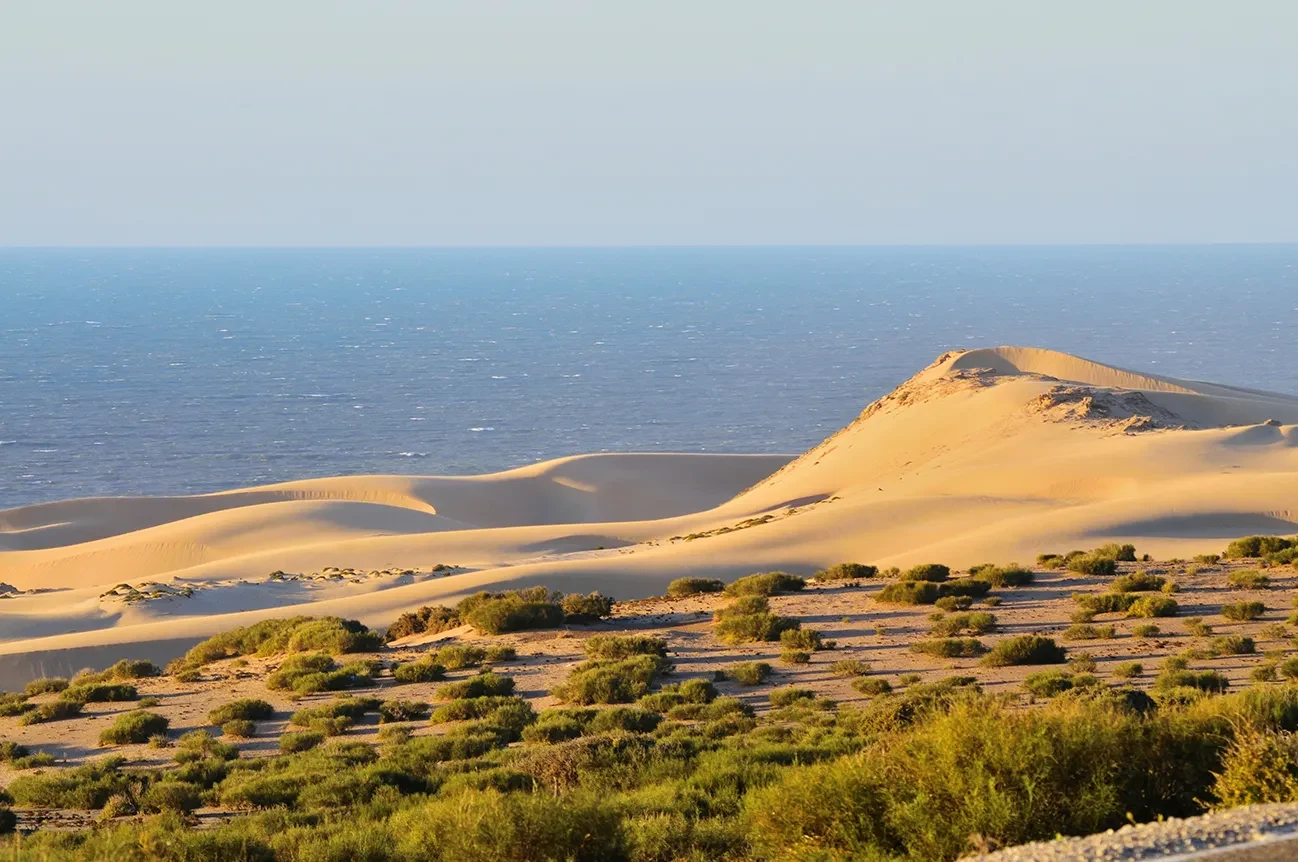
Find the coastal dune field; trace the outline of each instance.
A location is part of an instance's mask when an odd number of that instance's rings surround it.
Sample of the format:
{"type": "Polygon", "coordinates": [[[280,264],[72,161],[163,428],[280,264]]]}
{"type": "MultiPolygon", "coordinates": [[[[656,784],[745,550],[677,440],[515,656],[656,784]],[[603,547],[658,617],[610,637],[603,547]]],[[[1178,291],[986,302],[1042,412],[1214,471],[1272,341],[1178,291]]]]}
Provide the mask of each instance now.
{"type": "Polygon", "coordinates": [[[726,579],[776,569],[804,575],[842,560],[901,567],[932,561],[956,567],[1031,559],[1038,553],[1127,541],[1159,560],[1216,552],[1237,535],[1298,533],[1298,397],[1141,374],[1042,349],[1003,347],[948,353],[864,411],[854,422],[803,456],[628,454],[578,456],[478,477],[361,476],[318,479],[192,497],[73,500],[0,511],[0,688],[129,656],[166,661],[203,637],[269,617],[340,615],[380,628],[421,605],[446,604],[483,589],[543,585],[567,592],[600,591],[621,600],[660,595],[668,582],[685,574],[726,579]]]}

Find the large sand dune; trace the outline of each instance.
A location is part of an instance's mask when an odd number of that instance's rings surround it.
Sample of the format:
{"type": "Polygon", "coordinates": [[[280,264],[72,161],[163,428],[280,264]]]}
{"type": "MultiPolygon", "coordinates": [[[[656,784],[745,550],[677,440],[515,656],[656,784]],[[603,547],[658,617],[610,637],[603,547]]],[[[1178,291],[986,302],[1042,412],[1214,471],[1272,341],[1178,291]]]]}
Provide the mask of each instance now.
{"type": "Polygon", "coordinates": [[[199,637],[263,617],[293,613],[340,614],[381,626],[406,609],[455,599],[483,587],[536,584],[633,598],[659,593],[670,579],[689,573],[729,577],[775,567],[803,573],[843,559],[891,565],[935,560],[959,567],[1122,539],[1162,558],[1219,550],[1227,538],[1253,532],[1298,533],[1298,397],[1141,374],[1046,350],[1005,347],[947,354],[862,413],[852,424],[803,456],[605,455],[564,459],[486,476],[462,478],[371,476],[311,480],[196,497],[76,500],[0,511],[0,581],[26,592],[0,601],[0,677],[95,664],[129,654],[166,658],[199,637]],[[194,589],[193,595],[124,601],[108,589],[147,581],[194,589]],[[362,575],[267,582],[270,572],[312,573],[329,566],[352,567],[362,575]],[[460,566],[449,576],[428,571],[437,563],[460,566]]]}

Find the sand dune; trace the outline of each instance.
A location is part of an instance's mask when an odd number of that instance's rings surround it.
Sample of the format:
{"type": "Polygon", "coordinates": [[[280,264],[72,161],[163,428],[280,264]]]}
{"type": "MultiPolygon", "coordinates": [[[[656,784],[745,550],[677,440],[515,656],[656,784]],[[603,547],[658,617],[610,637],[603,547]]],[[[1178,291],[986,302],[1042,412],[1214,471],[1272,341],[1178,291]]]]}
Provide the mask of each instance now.
{"type": "Polygon", "coordinates": [[[123,648],[176,652],[182,642],[259,618],[290,613],[340,614],[383,626],[403,610],[432,602],[448,602],[482,587],[543,583],[563,590],[599,590],[624,599],[654,594],[680,574],[736,575],[775,567],[804,573],[844,559],[898,566],[928,560],[963,566],[1122,539],[1163,558],[1219,550],[1226,539],[1249,532],[1298,533],[1298,397],[1143,374],[1044,349],[1004,347],[949,353],[864,411],[857,420],[803,456],[605,455],[563,459],[487,476],[461,478],[374,476],[311,480],[196,497],[78,500],[0,511],[0,583],[64,592],[19,595],[0,602],[0,668],[37,667],[59,655],[78,666],[116,657],[123,648]],[[447,577],[393,577],[290,590],[263,584],[270,571],[311,572],[332,565],[359,569],[426,568],[435,563],[455,563],[466,569],[447,577]],[[195,596],[123,605],[98,593],[118,583],[144,580],[192,585],[195,596]]]}

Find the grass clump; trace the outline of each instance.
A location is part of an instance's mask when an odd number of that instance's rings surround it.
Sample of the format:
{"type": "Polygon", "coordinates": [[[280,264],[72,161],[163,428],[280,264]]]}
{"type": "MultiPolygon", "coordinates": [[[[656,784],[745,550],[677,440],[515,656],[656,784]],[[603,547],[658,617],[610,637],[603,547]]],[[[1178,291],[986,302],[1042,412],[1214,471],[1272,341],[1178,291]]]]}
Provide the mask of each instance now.
{"type": "Polygon", "coordinates": [[[1128,661],[1120,663],[1114,667],[1112,672],[1115,677],[1122,679],[1131,679],[1143,675],[1144,670],[1143,666],[1140,662],[1132,661],[1128,661]]]}
{"type": "Polygon", "coordinates": [[[803,578],[781,572],[769,572],[746,576],[730,583],[723,589],[726,594],[732,596],[770,596],[779,593],[802,591],[807,583],[803,578]]]}
{"type": "Polygon", "coordinates": [[[973,599],[968,596],[947,595],[938,598],[934,604],[935,607],[942,611],[951,612],[963,611],[969,609],[973,603],[973,599]]]}
{"type": "Polygon", "coordinates": [[[834,642],[824,640],[821,632],[814,629],[797,628],[781,631],[780,640],[782,647],[786,650],[796,650],[813,652],[834,648],[834,642]]]}
{"type": "Polygon", "coordinates": [[[588,638],[583,644],[583,650],[588,657],[594,659],[621,659],[636,655],[646,655],[665,656],[667,652],[667,644],[664,638],[644,635],[619,635],[599,634],[588,638]]]}
{"type": "Polygon", "coordinates": [[[417,634],[426,633],[433,634],[459,627],[463,624],[455,610],[444,606],[424,606],[413,612],[404,613],[388,627],[386,640],[391,641],[417,634]]]}
{"type": "Polygon", "coordinates": [[[1131,593],[1117,593],[1110,592],[1095,594],[1074,594],[1073,598],[1080,609],[1088,611],[1093,614],[1114,613],[1124,613],[1130,609],[1132,605],[1142,597],[1137,594],[1131,593]]]}
{"type": "Polygon", "coordinates": [[[718,579],[691,577],[683,577],[671,581],[667,587],[666,596],[674,598],[720,592],[725,588],[724,582],[718,579]]]}
{"type": "Polygon", "coordinates": [[[324,732],[316,730],[304,730],[300,731],[287,731],[280,736],[278,745],[281,752],[288,754],[307,751],[315,748],[323,742],[326,736],[324,732]]]}
{"type": "Polygon", "coordinates": [[[1061,669],[1052,669],[1032,673],[1027,676],[1022,685],[1024,690],[1036,697],[1051,698],[1070,690],[1092,688],[1100,685],[1099,679],[1088,673],[1077,673],[1061,669]]]}
{"type": "Polygon", "coordinates": [[[819,581],[836,581],[874,578],[878,576],[879,571],[877,566],[848,562],[844,562],[835,564],[817,572],[813,577],[819,581]]]}
{"type": "Polygon", "coordinates": [[[1221,605],[1220,612],[1222,616],[1231,621],[1250,621],[1260,618],[1266,611],[1265,605],[1259,601],[1243,601],[1221,605]]]}
{"type": "Polygon", "coordinates": [[[939,658],[962,658],[978,656],[987,651],[985,646],[975,638],[956,638],[952,637],[926,640],[911,644],[910,651],[939,658]]]}
{"type": "Polygon", "coordinates": [[[1201,617],[1194,617],[1185,619],[1184,623],[1186,631],[1193,637],[1208,637],[1213,634],[1213,630],[1211,626],[1205,623],[1201,617]]]}
{"type": "Polygon", "coordinates": [[[612,616],[614,600],[596,591],[583,596],[578,594],[571,594],[564,596],[560,603],[566,622],[575,623],[587,623],[612,616]]]}
{"type": "Polygon", "coordinates": [[[939,586],[935,583],[924,581],[900,581],[886,585],[877,595],[877,600],[884,603],[907,605],[921,605],[934,604],[941,595],[939,586]]]}
{"type": "Polygon", "coordinates": [[[560,603],[564,598],[562,594],[539,586],[520,590],[514,590],[497,593],[481,592],[465,599],[458,604],[456,610],[462,620],[482,632],[492,635],[516,631],[559,627],[565,621],[566,615],[560,603]]]}
{"type": "Polygon", "coordinates": [[[156,734],[164,734],[169,726],[169,720],[158,714],[142,710],[135,710],[118,716],[110,727],[101,732],[98,743],[102,746],[148,743],[150,737],[156,734]]]}
{"type": "Polygon", "coordinates": [[[380,724],[386,724],[418,720],[428,717],[430,713],[430,708],[427,702],[395,699],[382,701],[378,708],[380,724]]]}
{"type": "Polygon", "coordinates": [[[714,614],[715,632],[718,639],[730,644],[778,640],[785,631],[801,628],[800,623],[795,619],[770,614],[767,598],[760,596],[745,596],[726,607],[718,609],[714,614]]]}
{"type": "Polygon", "coordinates": [[[956,613],[935,622],[930,628],[930,633],[940,637],[947,637],[965,633],[976,635],[983,635],[997,631],[997,621],[995,615],[987,612],[971,612],[969,613],[956,613]]]}
{"type": "Polygon", "coordinates": [[[807,652],[793,649],[786,649],[781,652],[780,661],[785,664],[794,665],[806,664],[810,662],[811,654],[807,652]]]}
{"type": "Polygon", "coordinates": [[[1178,603],[1174,600],[1162,595],[1143,595],[1133,603],[1127,610],[1127,617],[1159,618],[1175,616],[1178,610],[1178,603]]]}
{"type": "Polygon", "coordinates": [[[1237,635],[1216,636],[1209,644],[1208,651],[1211,656],[1219,656],[1253,654],[1257,652],[1254,640],[1249,637],[1237,635]]]}
{"type": "Polygon", "coordinates": [[[892,686],[887,680],[881,677],[859,677],[852,682],[852,688],[863,695],[870,696],[876,696],[888,694],[892,691],[892,686]]]}
{"type": "Polygon", "coordinates": [[[763,683],[770,676],[772,669],[768,663],[757,661],[736,663],[727,668],[725,672],[727,678],[732,679],[742,685],[753,686],[763,683]]]}
{"type": "Polygon", "coordinates": [[[998,588],[1023,586],[1032,583],[1034,576],[1032,571],[1015,563],[1011,563],[1003,567],[992,564],[983,564],[970,569],[970,577],[985,581],[998,588]]]}
{"type": "Polygon", "coordinates": [[[138,693],[135,686],[123,683],[89,682],[71,685],[58,695],[61,700],[79,703],[124,702],[138,699],[138,693]]]}
{"type": "Polygon", "coordinates": [[[1015,665],[1030,665],[1059,664],[1065,662],[1066,650],[1056,644],[1053,639],[1037,635],[1024,635],[997,642],[982,660],[983,664],[990,667],[997,667],[1015,665]]]}
{"type": "Polygon", "coordinates": [[[516,684],[513,678],[496,674],[492,672],[485,672],[469,678],[445,684],[437,689],[435,697],[439,700],[448,700],[506,696],[512,694],[516,684]]]}
{"type": "Polygon", "coordinates": [[[256,732],[256,726],[254,721],[242,719],[232,719],[221,724],[220,727],[223,735],[233,738],[240,739],[249,739],[254,737],[256,732]]]}
{"type": "Polygon", "coordinates": [[[324,691],[334,691],[369,684],[376,669],[374,665],[362,662],[353,662],[340,668],[329,654],[322,653],[299,653],[288,656],[276,671],[267,676],[266,686],[272,690],[292,691],[298,694],[309,694],[324,691]]]}
{"type": "Polygon", "coordinates": [[[930,563],[915,565],[901,574],[901,581],[941,583],[948,580],[951,573],[949,567],[941,564],[930,563]]]}
{"type": "Polygon", "coordinates": [[[863,676],[869,673],[871,669],[870,662],[859,659],[842,659],[831,664],[829,669],[832,675],[843,677],[856,677],[863,676]]]}
{"type": "Polygon", "coordinates": [[[1239,589],[1254,590],[1268,589],[1271,583],[1270,577],[1255,569],[1245,569],[1230,572],[1227,576],[1227,582],[1229,586],[1239,589]]]}
{"type": "Polygon", "coordinates": [[[182,658],[168,666],[168,672],[175,674],[196,669],[212,662],[239,656],[270,656],[296,652],[320,651],[333,655],[372,651],[382,645],[383,638],[356,621],[333,617],[317,618],[299,616],[285,619],[266,620],[217,635],[195,646],[182,658]]]}
{"type": "Polygon", "coordinates": [[[1134,626],[1132,630],[1135,637],[1145,639],[1155,638],[1161,635],[1161,629],[1157,624],[1149,623],[1142,623],[1134,626]]]}
{"type": "Polygon", "coordinates": [[[1152,575],[1142,570],[1133,573],[1117,577],[1110,583],[1110,590],[1119,593],[1158,591],[1163,589],[1167,583],[1166,579],[1152,575]]]}
{"type": "Polygon", "coordinates": [[[1169,667],[1161,671],[1155,679],[1153,688],[1156,693],[1173,693],[1180,689],[1192,689],[1213,694],[1225,692],[1229,686],[1229,682],[1225,676],[1215,671],[1208,670],[1198,671],[1187,669],[1174,669],[1169,667]]]}
{"type": "Polygon", "coordinates": [[[671,665],[662,657],[651,655],[637,655],[622,659],[598,659],[585,662],[573,669],[566,680],[550,692],[561,701],[580,705],[630,703],[645,695],[659,676],[670,671],[671,665]]]}
{"type": "Polygon", "coordinates": [[[1229,543],[1223,555],[1226,559],[1259,558],[1267,555],[1289,550],[1295,547],[1295,541],[1284,537],[1274,536],[1255,535],[1237,539],[1229,543]]]}
{"type": "Polygon", "coordinates": [[[208,723],[214,725],[222,725],[233,720],[246,720],[253,721],[266,720],[272,718],[275,711],[273,706],[265,700],[249,698],[244,698],[229,702],[213,709],[208,714],[208,723]]]}
{"type": "Polygon", "coordinates": [[[424,656],[417,660],[409,663],[396,665],[392,671],[395,682],[399,684],[409,684],[439,681],[446,679],[446,667],[435,661],[429,656],[424,656]]]}
{"type": "Polygon", "coordinates": [[[1065,640],[1082,640],[1111,639],[1116,637],[1116,631],[1114,626],[1110,625],[1097,626],[1088,624],[1074,624],[1064,631],[1061,636],[1065,640]]]}
{"type": "Polygon", "coordinates": [[[68,719],[77,717],[82,713],[83,703],[79,701],[67,700],[57,700],[38,705],[22,713],[18,723],[25,726],[35,724],[68,719]]]}
{"type": "Polygon", "coordinates": [[[24,691],[27,696],[34,696],[49,693],[58,693],[68,688],[69,682],[66,678],[56,677],[43,677],[26,683],[24,691]]]}

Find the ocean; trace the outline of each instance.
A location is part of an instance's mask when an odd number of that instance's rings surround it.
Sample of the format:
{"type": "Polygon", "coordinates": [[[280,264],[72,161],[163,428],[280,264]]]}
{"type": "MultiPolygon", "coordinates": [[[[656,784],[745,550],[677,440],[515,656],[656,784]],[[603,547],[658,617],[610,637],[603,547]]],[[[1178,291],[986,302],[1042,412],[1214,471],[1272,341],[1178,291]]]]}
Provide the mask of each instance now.
{"type": "Polygon", "coordinates": [[[81,496],[198,493],[298,478],[363,473],[466,474],[499,470],[566,455],[603,451],[800,452],[814,445],[948,348],[1012,344],[1048,347],[1144,371],[1298,394],[1298,245],[1172,247],[360,249],[0,249],[0,508],[81,496]]]}

